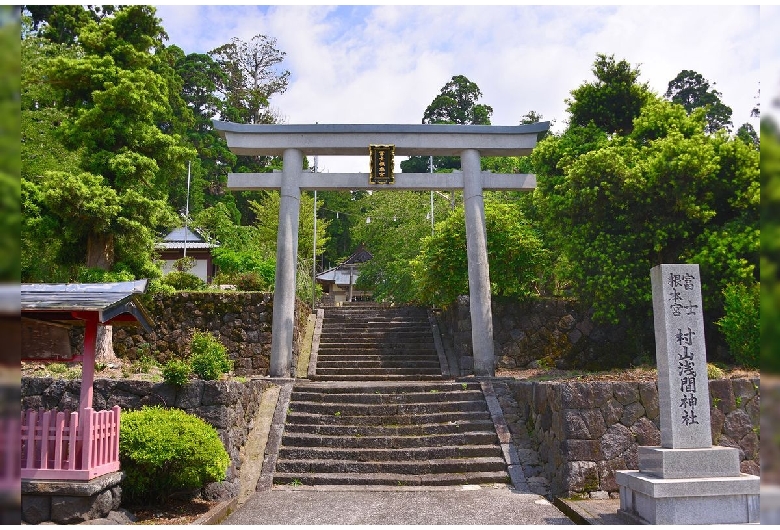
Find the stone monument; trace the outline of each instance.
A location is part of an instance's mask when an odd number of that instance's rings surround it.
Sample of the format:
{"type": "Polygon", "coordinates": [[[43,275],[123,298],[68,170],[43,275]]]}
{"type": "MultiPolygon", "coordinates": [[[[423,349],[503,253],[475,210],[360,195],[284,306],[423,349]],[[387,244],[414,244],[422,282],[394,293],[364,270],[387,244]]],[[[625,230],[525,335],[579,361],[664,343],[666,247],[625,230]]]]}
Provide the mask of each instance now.
{"type": "Polygon", "coordinates": [[[757,523],[759,516],[759,477],[741,473],[737,448],[712,446],[709,394],[702,310],[701,285],[698,265],[665,264],[654,267],[651,272],[660,413],[661,447],[638,447],[639,471],[616,471],[616,477],[620,490],[620,512],[652,524],[724,524],[757,523]]]}

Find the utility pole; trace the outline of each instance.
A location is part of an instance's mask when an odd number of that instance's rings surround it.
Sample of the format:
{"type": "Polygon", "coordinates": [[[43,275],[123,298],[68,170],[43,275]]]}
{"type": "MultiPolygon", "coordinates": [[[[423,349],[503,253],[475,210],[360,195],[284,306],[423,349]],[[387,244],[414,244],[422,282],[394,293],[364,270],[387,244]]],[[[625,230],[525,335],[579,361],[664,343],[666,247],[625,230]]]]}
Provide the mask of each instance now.
{"type": "Polygon", "coordinates": [[[185,221],[184,225],[185,229],[184,236],[184,240],[183,257],[186,258],[187,246],[188,221],[189,201],[190,190],[191,172],[191,160],[188,164],[187,190],[186,202],[185,207],[185,221]]]}

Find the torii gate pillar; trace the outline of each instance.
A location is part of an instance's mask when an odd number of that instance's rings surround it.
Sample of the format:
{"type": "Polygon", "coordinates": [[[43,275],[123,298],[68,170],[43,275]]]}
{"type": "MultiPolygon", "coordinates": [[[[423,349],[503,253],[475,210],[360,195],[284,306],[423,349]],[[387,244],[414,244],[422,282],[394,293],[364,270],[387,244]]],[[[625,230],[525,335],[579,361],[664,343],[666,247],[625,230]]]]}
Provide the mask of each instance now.
{"type": "Polygon", "coordinates": [[[286,149],[283,154],[283,167],[280,196],[279,224],[277,242],[275,288],[273,302],[272,341],[270,364],[270,376],[275,377],[289,377],[292,358],[294,327],[295,297],[300,197],[299,177],[303,163],[303,153],[297,149],[286,149]]]}
{"type": "Polygon", "coordinates": [[[467,149],[461,153],[461,166],[464,176],[464,198],[470,309],[472,328],[472,343],[474,362],[474,376],[495,376],[492,313],[484,206],[480,161],[480,155],[477,150],[467,149]]]}

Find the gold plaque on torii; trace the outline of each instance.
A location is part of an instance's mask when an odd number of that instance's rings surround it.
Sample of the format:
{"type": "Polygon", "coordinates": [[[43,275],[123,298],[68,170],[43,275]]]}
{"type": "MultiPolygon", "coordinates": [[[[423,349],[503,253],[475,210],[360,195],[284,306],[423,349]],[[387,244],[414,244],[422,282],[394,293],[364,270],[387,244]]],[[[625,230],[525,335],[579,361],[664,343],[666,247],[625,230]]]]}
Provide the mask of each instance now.
{"type": "Polygon", "coordinates": [[[394,145],[369,145],[370,161],[370,169],[369,184],[390,185],[394,184],[394,145]]]}

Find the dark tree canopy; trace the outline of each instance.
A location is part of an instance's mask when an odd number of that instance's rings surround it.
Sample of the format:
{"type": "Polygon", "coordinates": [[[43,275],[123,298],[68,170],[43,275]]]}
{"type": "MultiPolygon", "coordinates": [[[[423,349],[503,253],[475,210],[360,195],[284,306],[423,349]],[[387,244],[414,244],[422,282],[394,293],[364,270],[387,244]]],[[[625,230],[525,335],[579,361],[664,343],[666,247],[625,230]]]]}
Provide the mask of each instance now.
{"type": "Polygon", "coordinates": [[[721,100],[721,93],[710,86],[710,82],[697,72],[690,70],[682,70],[675,79],[669,82],[665,97],[675,103],[680,104],[690,113],[699,108],[705,108],[707,124],[705,130],[711,134],[723,128],[730,132],[731,124],[732,109],[724,104],[721,100]]]}
{"type": "Polygon", "coordinates": [[[640,84],[638,81],[640,74],[639,68],[633,68],[626,60],[616,61],[613,55],[598,54],[592,70],[597,80],[593,82],[587,82],[571,91],[572,98],[566,100],[570,117],[570,125],[584,127],[591,123],[607,133],[627,134],[632,130],[634,118],[638,117],[650,93],[646,83],[640,84]]]}
{"type": "MultiPolygon", "coordinates": [[[[489,125],[493,110],[490,106],[478,103],[483,94],[477,84],[462,75],[455,75],[442,88],[440,92],[425,110],[422,121],[423,124],[489,125]]],[[[413,173],[422,173],[430,171],[430,164],[429,157],[423,156],[414,156],[401,163],[402,172],[413,173]]],[[[460,169],[460,161],[458,157],[434,157],[433,164],[434,170],[447,169],[460,169]]]]}

